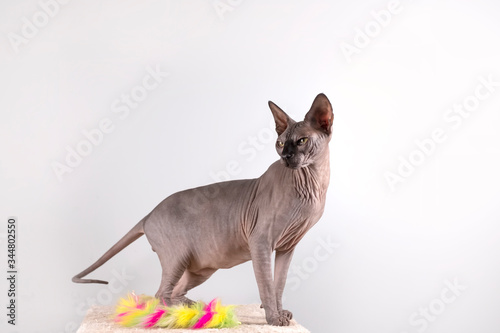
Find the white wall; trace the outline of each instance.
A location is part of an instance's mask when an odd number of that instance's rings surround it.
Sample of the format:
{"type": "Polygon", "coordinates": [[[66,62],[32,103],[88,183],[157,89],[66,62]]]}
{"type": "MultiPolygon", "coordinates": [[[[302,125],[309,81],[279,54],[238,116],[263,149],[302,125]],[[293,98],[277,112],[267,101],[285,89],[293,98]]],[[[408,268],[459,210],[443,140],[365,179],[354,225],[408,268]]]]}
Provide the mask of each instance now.
{"type": "MultiPolygon", "coordinates": [[[[229,1],[72,1],[66,4],[45,0],[0,3],[1,52],[0,177],[1,263],[6,272],[7,216],[18,217],[18,327],[8,325],[2,312],[3,332],[72,332],[90,304],[111,304],[129,290],[153,295],[159,283],[160,267],[145,238],[140,239],[91,276],[114,281],[113,286],[71,284],[71,277],[88,266],[169,193],[211,182],[232,160],[239,164],[233,179],[258,177],[277,157],[269,137],[271,116],[266,103],[270,99],[300,120],[318,92],[325,92],[333,103],[335,118],[331,150],[332,176],[325,215],[297,247],[287,287],[285,305],[312,332],[497,332],[500,324],[499,209],[500,43],[499,5],[492,1],[229,1]],[[57,177],[53,164],[64,163],[69,149],[86,148],[84,133],[104,124],[113,127],[72,170],[57,177]],[[127,115],[122,94],[147,92],[127,115]],[[147,81],[151,90],[140,88],[151,70],[169,74],[147,81]],[[117,279],[125,271],[126,279],[117,279]]],[[[218,296],[226,303],[259,302],[251,265],[247,264],[220,273],[190,294],[206,301],[218,296]]],[[[0,279],[1,304],[7,304],[7,280],[0,279]]]]}

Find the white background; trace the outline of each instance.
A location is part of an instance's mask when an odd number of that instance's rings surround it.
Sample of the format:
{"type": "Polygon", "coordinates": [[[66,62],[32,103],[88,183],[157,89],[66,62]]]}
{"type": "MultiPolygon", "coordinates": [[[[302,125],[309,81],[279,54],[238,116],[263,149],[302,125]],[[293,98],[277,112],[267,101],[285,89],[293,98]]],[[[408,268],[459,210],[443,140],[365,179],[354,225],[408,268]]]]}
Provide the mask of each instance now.
{"type": "MultiPolygon", "coordinates": [[[[335,117],[331,145],[331,180],[324,216],[297,246],[286,291],[285,307],[311,332],[456,332],[498,333],[500,326],[499,210],[500,44],[499,4],[494,1],[400,1],[382,26],[374,17],[388,12],[389,1],[220,1],[217,8],[212,0],[184,1],[73,1],[58,6],[58,11],[44,23],[41,5],[36,1],[1,2],[0,7],[0,157],[0,263],[6,272],[7,216],[18,217],[18,326],[6,325],[7,280],[0,279],[1,332],[73,332],[90,304],[112,304],[129,290],[154,295],[160,282],[160,265],[144,236],[91,275],[96,278],[116,281],[113,286],[71,284],[71,277],[91,264],[166,196],[180,190],[214,182],[231,160],[238,165],[230,179],[259,177],[276,158],[267,103],[270,99],[300,121],[318,92],[324,92],[332,101],[335,117]],[[114,126],[78,165],[58,179],[53,164],[64,163],[69,150],[85,144],[84,131],[93,131],[106,117],[114,126]],[[149,68],[169,73],[125,118],[112,107],[123,95],[139,91],[149,68]],[[497,82],[466,119],[450,121],[446,116],[453,105],[472,100],[482,77],[497,82]],[[385,177],[389,172],[397,175],[401,160],[413,157],[420,163],[391,189],[385,177]],[[436,129],[444,131],[446,138],[424,156],[415,142],[429,139],[436,129]],[[23,38],[23,26],[39,17],[37,32],[17,45],[12,36],[23,38]],[[113,277],[124,270],[130,279],[122,282],[113,277]],[[452,292],[447,283],[458,283],[464,290],[452,292]],[[357,50],[349,56],[342,49],[348,44],[357,50]],[[329,242],[336,244],[332,252],[320,246],[329,242]],[[371,37],[360,37],[367,28],[371,37]]],[[[224,303],[256,303],[260,301],[250,263],[216,273],[208,282],[192,291],[191,298],[206,300],[221,296],[224,303]]]]}

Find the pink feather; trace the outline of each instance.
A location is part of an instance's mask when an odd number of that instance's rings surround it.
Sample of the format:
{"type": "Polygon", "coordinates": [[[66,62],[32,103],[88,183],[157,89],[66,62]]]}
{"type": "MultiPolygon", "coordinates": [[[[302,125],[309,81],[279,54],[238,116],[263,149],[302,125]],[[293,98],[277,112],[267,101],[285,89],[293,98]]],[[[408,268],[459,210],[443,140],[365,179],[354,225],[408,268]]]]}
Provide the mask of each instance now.
{"type": "Polygon", "coordinates": [[[120,313],[116,316],[118,317],[121,317],[126,315],[130,313],[128,312],[122,312],[124,313],[120,313]]]}
{"type": "Polygon", "coordinates": [[[149,328],[153,327],[161,318],[165,313],[167,311],[164,309],[157,309],[157,310],[146,318],[146,320],[143,325],[145,326],[143,327],[149,328]]]}
{"type": "Polygon", "coordinates": [[[199,329],[204,327],[213,317],[215,313],[212,309],[213,309],[214,305],[215,305],[216,299],[214,299],[205,307],[204,311],[206,312],[198,321],[192,328],[195,329],[199,329]]]}

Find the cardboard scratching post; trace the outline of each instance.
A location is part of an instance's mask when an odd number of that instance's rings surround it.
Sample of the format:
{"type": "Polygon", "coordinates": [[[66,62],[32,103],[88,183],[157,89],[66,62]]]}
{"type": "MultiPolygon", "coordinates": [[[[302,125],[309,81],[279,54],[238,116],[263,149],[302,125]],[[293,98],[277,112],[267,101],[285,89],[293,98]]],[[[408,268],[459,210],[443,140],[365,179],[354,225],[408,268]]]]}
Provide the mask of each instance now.
{"type": "Polygon", "coordinates": [[[217,329],[204,329],[200,330],[184,329],[156,329],[128,328],[117,325],[112,318],[114,311],[114,306],[94,306],[88,310],[87,314],[77,332],[78,333],[101,333],[105,332],[114,333],[158,333],[164,331],[169,331],[179,333],[192,333],[197,331],[206,332],[217,332],[217,331],[241,333],[262,332],[304,333],[310,333],[310,331],[301,326],[294,320],[291,321],[290,326],[284,327],[279,327],[266,325],[264,310],[257,304],[252,304],[248,305],[240,305],[236,306],[235,311],[238,318],[242,324],[235,328],[217,329]]]}

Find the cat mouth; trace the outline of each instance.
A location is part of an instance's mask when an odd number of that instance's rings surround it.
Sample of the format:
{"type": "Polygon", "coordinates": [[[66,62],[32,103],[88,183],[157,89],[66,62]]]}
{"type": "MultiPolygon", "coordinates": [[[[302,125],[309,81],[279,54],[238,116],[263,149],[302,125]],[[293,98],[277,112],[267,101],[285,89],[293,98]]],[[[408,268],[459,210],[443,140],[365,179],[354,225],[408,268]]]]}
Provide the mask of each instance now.
{"type": "Polygon", "coordinates": [[[302,166],[301,167],[300,163],[295,163],[288,160],[284,158],[283,157],[282,161],[284,165],[288,168],[295,170],[300,169],[302,166]]]}

